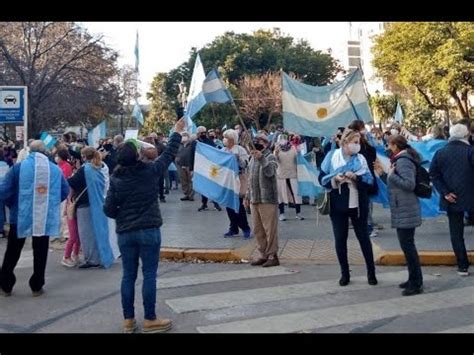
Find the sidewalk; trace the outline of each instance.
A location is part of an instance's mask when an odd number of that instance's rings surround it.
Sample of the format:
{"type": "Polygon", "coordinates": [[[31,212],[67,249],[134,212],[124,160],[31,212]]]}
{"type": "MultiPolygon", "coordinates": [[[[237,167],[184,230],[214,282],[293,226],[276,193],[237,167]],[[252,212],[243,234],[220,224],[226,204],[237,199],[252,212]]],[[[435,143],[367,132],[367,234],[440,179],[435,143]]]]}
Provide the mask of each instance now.
{"type": "MultiPolygon", "coordinates": [[[[166,197],[167,202],[159,204],[164,223],[161,229],[162,239],[161,257],[168,259],[179,259],[215,261],[235,261],[248,260],[258,256],[255,238],[245,239],[241,236],[232,238],[224,238],[223,234],[228,230],[229,222],[225,208],[221,212],[214,210],[212,202],[208,203],[209,210],[200,212],[197,211],[201,204],[201,196],[196,194],[194,202],[180,200],[182,195],[180,190],[173,190],[166,197]]],[[[319,216],[319,224],[315,207],[306,205],[302,207],[302,214],[306,219],[302,221],[295,220],[295,209],[287,209],[285,213],[287,220],[279,223],[279,255],[281,259],[305,261],[317,264],[338,264],[334,246],[332,227],[328,216],[319,216]]],[[[443,216],[435,219],[425,220],[422,226],[416,230],[415,241],[423,265],[455,265],[455,259],[449,236],[447,217],[443,216]]],[[[383,230],[377,230],[379,236],[372,238],[376,263],[382,265],[403,265],[405,261],[399,245],[395,230],[390,228],[390,214],[388,209],[383,209],[375,204],[374,215],[375,222],[384,226],[383,230]]],[[[352,229],[350,230],[348,244],[349,263],[363,265],[364,261],[358,242],[352,229]]],[[[471,262],[474,262],[474,227],[465,227],[465,240],[471,262]]],[[[64,245],[52,244],[53,249],[63,249],[64,245]]],[[[251,224],[251,215],[247,216],[251,224]]]]}
{"type": "MultiPolygon", "coordinates": [[[[164,222],[162,229],[162,256],[166,258],[193,258],[216,261],[247,260],[258,255],[254,237],[247,241],[243,237],[223,238],[221,234],[226,233],[229,221],[224,210],[220,212],[214,210],[209,202],[210,211],[196,212],[200,205],[200,198],[198,194],[194,202],[179,201],[181,194],[177,191],[173,191],[167,197],[167,203],[160,206],[164,222]]],[[[279,255],[281,259],[306,260],[319,264],[332,264],[337,263],[330,220],[328,216],[319,216],[319,225],[315,207],[304,205],[301,212],[306,219],[302,221],[296,220],[294,209],[287,209],[285,213],[287,220],[279,223],[279,255]]],[[[443,216],[435,219],[425,220],[422,226],[416,230],[415,242],[423,265],[455,265],[455,259],[449,236],[447,217],[443,216]]],[[[390,214],[388,209],[383,209],[375,204],[374,215],[375,223],[384,225],[384,229],[378,231],[378,236],[372,239],[377,264],[386,265],[403,265],[405,261],[399,245],[395,230],[390,228],[390,214]]],[[[349,262],[353,264],[365,264],[357,240],[351,229],[348,242],[349,262]]],[[[471,262],[474,262],[474,227],[465,227],[465,240],[471,262]]],[[[252,219],[249,214],[249,224],[252,219]]]]}

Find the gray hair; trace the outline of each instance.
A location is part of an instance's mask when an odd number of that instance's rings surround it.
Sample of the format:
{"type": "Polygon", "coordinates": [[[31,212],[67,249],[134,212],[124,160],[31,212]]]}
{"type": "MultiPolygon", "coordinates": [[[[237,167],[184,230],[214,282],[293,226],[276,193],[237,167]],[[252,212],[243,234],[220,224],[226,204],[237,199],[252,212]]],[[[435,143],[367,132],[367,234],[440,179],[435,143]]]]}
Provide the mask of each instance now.
{"type": "Polygon", "coordinates": [[[33,152],[39,152],[43,153],[47,150],[46,149],[44,142],[41,140],[34,140],[34,141],[30,143],[30,151],[33,152]]]}
{"type": "Polygon", "coordinates": [[[124,137],[120,134],[117,135],[113,137],[115,138],[113,139],[114,143],[118,146],[120,144],[124,141],[124,137]]]}
{"type": "Polygon", "coordinates": [[[224,131],[223,136],[225,138],[232,139],[234,143],[235,144],[237,145],[239,140],[239,136],[237,131],[233,129],[226,129],[228,130],[224,131]]]}
{"type": "Polygon", "coordinates": [[[206,127],[202,126],[198,126],[200,127],[197,127],[197,134],[199,134],[207,131],[206,127]]]}

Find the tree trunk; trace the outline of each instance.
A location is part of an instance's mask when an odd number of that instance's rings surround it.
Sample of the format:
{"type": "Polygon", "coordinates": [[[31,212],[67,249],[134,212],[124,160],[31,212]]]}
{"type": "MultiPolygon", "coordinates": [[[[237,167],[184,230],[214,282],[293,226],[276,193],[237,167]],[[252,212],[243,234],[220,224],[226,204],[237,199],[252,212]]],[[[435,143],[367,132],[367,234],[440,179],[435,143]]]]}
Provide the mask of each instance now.
{"type": "Polygon", "coordinates": [[[267,122],[265,126],[267,128],[269,128],[271,123],[271,120],[273,116],[273,112],[270,112],[268,117],[267,122]]]}
{"type": "Polygon", "coordinates": [[[430,108],[435,109],[442,110],[444,109],[444,105],[437,105],[429,98],[428,94],[423,91],[417,84],[416,86],[415,86],[418,91],[423,97],[429,106],[430,108]]]}
{"type": "Polygon", "coordinates": [[[466,116],[464,117],[470,118],[469,104],[468,97],[468,90],[466,89],[462,91],[461,96],[461,100],[465,110],[466,114],[466,116]]]}
{"type": "MultiPolygon", "coordinates": [[[[456,91],[456,89],[452,89],[450,93],[452,97],[453,97],[455,101],[461,116],[464,118],[467,117],[469,117],[469,114],[466,109],[463,105],[463,103],[459,97],[456,91]]],[[[467,101],[467,97],[466,95],[466,99],[467,101]]],[[[466,102],[466,106],[467,108],[467,104],[466,102]]]]}

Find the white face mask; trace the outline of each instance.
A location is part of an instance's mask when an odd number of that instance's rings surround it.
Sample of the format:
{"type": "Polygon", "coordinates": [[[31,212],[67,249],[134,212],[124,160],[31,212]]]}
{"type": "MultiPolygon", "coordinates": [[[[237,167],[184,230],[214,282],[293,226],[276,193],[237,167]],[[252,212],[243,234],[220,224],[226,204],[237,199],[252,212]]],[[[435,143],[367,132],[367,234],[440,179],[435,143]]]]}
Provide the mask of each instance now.
{"type": "Polygon", "coordinates": [[[181,141],[183,142],[181,143],[185,143],[189,141],[189,137],[185,136],[183,136],[181,141]]]}
{"type": "Polygon", "coordinates": [[[352,155],[353,154],[358,154],[360,152],[360,148],[361,148],[360,144],[354,143],[349,143],[348,146],[348,148],[352,155]]]}
{"type": "Polygon", "coordinates": [[[365,130],[363,130],[361,131],[360,132],[361,135],[366,135],[367,133],[367,131],[365,130]]]}
{"type": "Polygon", "coordinates": [[[396,136],[400,135],[399,134],[399,131],[396,129],[392,129],[390,130],[391,134],[391,135],[396,136]]]}
{"type": "Polygon", "coordinates": [[[56,156],[54,159],[56,163],[59,163],[59,157],[56,156]]]}

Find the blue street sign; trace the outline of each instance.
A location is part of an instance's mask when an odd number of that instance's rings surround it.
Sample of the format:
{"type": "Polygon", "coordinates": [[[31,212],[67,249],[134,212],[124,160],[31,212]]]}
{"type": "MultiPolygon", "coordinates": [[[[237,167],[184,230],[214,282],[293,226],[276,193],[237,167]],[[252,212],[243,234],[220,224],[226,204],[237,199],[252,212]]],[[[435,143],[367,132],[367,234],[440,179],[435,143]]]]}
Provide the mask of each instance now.
{"type": "Polygon", "coordinates": [[[26,121],[27,109],[27,86],[0,86],[0,123],[23,123],[26,121]]]}

